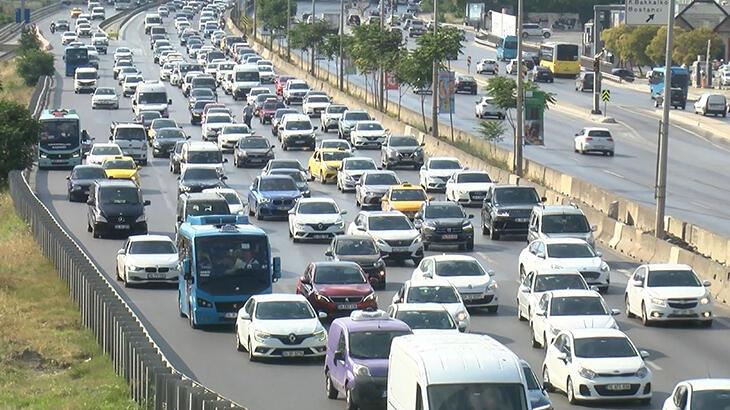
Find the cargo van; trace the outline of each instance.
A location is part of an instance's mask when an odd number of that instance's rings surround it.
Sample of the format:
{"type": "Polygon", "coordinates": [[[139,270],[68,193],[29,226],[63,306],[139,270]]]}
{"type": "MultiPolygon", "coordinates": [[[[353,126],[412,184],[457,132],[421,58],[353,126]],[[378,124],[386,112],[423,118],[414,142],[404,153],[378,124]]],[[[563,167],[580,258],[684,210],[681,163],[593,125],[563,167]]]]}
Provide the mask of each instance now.
{"type": "Polygon", "coordinates": [[[96,68],[90,67],[80,67],[75,70],[74,81],[74,93],[87,92],[95,92],[97,85],[98,73],[96,68]]]}
{"type": "Polygon", "coordinates": [[[155,13],[149,13],[145,15],[144,22],[144,26],[145,34],[150,34],[151,28],[154,26],[162,26],[163,22],[161,16],[155,13]]]}
{"type": "Polygon", "coordinates": [[[214,168],[218,170],[221,175],[223,174],[223,164],[228,160],[222,156],[222,152],[216,143],[201,141],[187,141],[183,146],[181,155],[180,166],[181,173],[184,173],[188,165],[194,165],[198,167],[214,168]]]}
{"type": "Polygon", "coordinates": [[[234,100],[238,100],[245,99],[251,88],[260,86],[260,78],[257,65],[239,65],[234,68],[232,77],[231,79],[232,83],[229,88],[234,100]]]}
{"type": "Polygon", "coordinates": [[[506,347],[489,336],[470,334],[439,335],[435,334],[422,334],[397,337],[393,340],[390,353],[387,387],[387,410],[480,410],[484,409],[529,410],[528,388],[519,357],[506,347]]]}
{"type": "Polygon", "coordinates": [[[164,117],[169,117],[169,112],[168,108],[172,101],[168,97],[166,87],[159,81],[144,81],[143,83],[138,85],[132,100],[133,109],[135,116],[139,116],[139,113],[143,111],[157,111],[164,117]]]}
{"type": "Polygon", "coordinates": [[[114,122],[110,128],[111,134],[108,142],[117,144],[121,148],[124,155],[132,157],[138,164],[147,165],[147,137],[145,128],[142,124],[126,123],[118,123],[114,122]]]}

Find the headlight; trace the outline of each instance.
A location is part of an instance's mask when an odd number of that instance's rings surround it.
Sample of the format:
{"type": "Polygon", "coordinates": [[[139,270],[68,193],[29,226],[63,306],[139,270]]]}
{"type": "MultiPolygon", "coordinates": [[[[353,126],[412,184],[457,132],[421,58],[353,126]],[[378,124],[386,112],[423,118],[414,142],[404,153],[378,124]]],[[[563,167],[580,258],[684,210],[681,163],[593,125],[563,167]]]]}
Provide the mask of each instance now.
{"type": "Polygon", "coordinates": [[[645,378],[649,373],[648,369],[646,367],[642,366],[641,368],[637,370],[636,375],[639,378],[645,378]]]}
{"type": "Polygon", "coordinates": [[[367,302],[372,301],[377,299],[377,296],[374,294],[376,293],[372,293],[363,298],[363,302],[367,302]]]}
{"type": "Polygon", "coordinates": [[[385,263],[383,259],[379,259],[374,265],[376,267],[381,267],[385,266],[385,263]]]}
{"type": "Polygon", "coordinates": [[[312,336],[316,338],[320,341],[325,341],[327,337],[326,331],[323,328],[322,330],[315,332],[312,336]]]}
{"type": "Polygon", "coordinates": [[[384,240],[379,238],[375,238],[376,242],[379,245],[385,246],[389,246],[389,244],[384,240]]]}
{"type": "Polygon", "coordinates": [[[344,221],[341,220],[337,222],[336,225],[339,228],[344,228],[345,224],[344,221]]]}
{"type": "Polygon", "coordinates": [[[257,341],[262,342],[271,337],[272,336],[268,333],[259,331],[255,331],[254,333],[254,337],[257,341]]]}
{"type": "Polygon", "coordinates": [[[40,153],[40,157],[43,158],[47,158],[47,155],[43,153],[40,153]]]}
{"type": "Polygon", "coordinates": [[[666,306],[666,300],[652,297],[650,300],[651,303],[658,306],[666,306]]]}
{"type": "Polygon", "coordinates": [[[320,294],[316,294],[316,299],[321,302],[332,303],[331,299],[326,296],[320,294]]]}
{"type": "Polygon", "coordinates": [[[704,305],[710,303],[711,299],[710,300],[710,296],[703,296],[699,301],[699,303],[704,305]]]}
{"type": "Polygon", "coordinates": [[[261,197],[263,198],[260,198],[258,202],[261,204],[267,203],[270,202],[270,199],[265,197],[261,197]]]}
{"type": "Polygon", "coordinates": [[[487,290],[496,290],[498,287],[498,285],[496,281],[493,281],[489,283],[487,287],[487,290]]]}
{"type": "Polygon", "coordinates": [[[298,222],[294,224],[295,228],[298,229],[304,229],[305,225],[301,223],[298,223],[298,222]]]}
{"type": "Polygon", "coordinates": [[[369,368],[366,366],[358,364],[354,364],[353,369],[353,373],[357,376],[370,376],[369,368]]]}
{"type": "Polygon", "coordinates": [[[127,268],[127,270],[132,271],[140,271],[144,269],[144,268],[134,265],[128,265],[127,268]]]}
{"type": "Polygon", "coordinates": [[[457,322],[458,321],[465,321],[468,317],[468,313],[467,315],[466,311],[459,311],[456,315],[457,322]]]}
{"type": "Polygon", "coordinates": [[[354,181],[354,180],[353,176],[349,174],[345,174],[345,179],[349,181],[354,181]]]}
{"type": "Polygon", "coordinates": [[[578,372],[581,377],[591,380],[596,376],[596,373],[592,370],[581,367],[578,372]]]}
{"type": "Polygon", "coordinates": [[[607,263],[603,262],[600,269],[604,272],[608,272],[610,269],[609,265],[607,263]]]}
{"type": "Polygon", "coordinates": [[[145,222],[146,220],[146,214],[142,214],[136,218],[136,222],[145,222]]]}
{"type": "Polygon", "coordinates": [[[462,226],[463,230],[468,231],[469,231],[473,230],[473,226],[471,222],[469,221],[464,221],[462,226]]]}
{"type": "Polygon", "coordinates": [[[551,333],[555,336],[557,336],[560,332],[561,330],[559,328],[550,326],[550,329],[551,333]]]}
{"type": "Polygon", "coordinates": [[[154,146],[152,147],[159,148],[160,148],[160,143],[158,141],[154,141],[152,145],[154,146]]]}
{"type": "Polygon", "coordinates": [[[208,308],[212,308],[213,306],[214,305],[210,302],[204,299],[200,298],[196,298],[196,304],[200,307],[208,308]]]}
{"type": "Polygon", "coordinates": [[[418,236],[413,240],[412,245],[414,245],[419,243],[423,240],[422,239],[420,235],[418,236]]]}
{"type": "Polygon", "coordinates": [[[498,217],[508,217],[510,216],[509,212],[505,211],[495,211],[495,215],[498,217]]]}
{"type": "Polygon", "coordinates": [[[96,221],[99,222],[108,222],[106,218],[100,212],[97,216],[96,214],[96,221]]]}
{"type": "Polygon", "coordinates": [[[424,222],[422,225],[423,228],[427,229],[432,230],[436,229],[436,227],[435,223],[431,222],[424,222]]]}
{"type": "Polygon", "coordinates": [[[190,191],[191,188],[190,187],[185,185],[181,185],[180,187],[180,191],[183,192],[185,192],[190,191]]]}
{"type": "Polygon", "coordinates": [[[76,153],[73,153],[72,157],[75,158],[80,157],[80,153],[78,152],[74,152],[76,153]]]}

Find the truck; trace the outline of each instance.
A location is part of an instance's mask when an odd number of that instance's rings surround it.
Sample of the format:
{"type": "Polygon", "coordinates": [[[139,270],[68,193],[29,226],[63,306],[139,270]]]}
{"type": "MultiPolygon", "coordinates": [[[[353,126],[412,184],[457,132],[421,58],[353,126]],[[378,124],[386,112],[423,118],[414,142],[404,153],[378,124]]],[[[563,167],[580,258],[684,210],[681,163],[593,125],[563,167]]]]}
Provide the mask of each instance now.
{"type": "Polygon", "coordinates": [[[465,25],[479,28],[483,27],[483,23],[484,9],[485,3],[467,3],[465,12],[464,23],[465,25]]]}
{"type": "Polygon", "coordinates": [[[339,31],[340,23],[341,18],[339,13],[325,12],[327,13],[322,13],[320,17],[322,21],[324,21],[331,30],[335,31],[339,31]]]}

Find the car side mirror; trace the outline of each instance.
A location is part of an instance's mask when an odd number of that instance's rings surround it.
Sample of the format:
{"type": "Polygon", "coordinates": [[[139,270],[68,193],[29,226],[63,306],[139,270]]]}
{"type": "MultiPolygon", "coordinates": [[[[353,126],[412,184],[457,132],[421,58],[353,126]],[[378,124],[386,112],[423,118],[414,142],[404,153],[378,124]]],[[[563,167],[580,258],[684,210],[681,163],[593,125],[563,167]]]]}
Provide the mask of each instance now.
{"type": "Polygon", "coordinates": [[[143,204],[145,205],[143,206],[148,206],[152,203],[151,202],[150,200],[144,200],[143,204]]]}
{"type": "Polygon", "coordinates": [[[90,198],[87,201],[87,205],[92,205],[93,207],[94,203],[94,200],[90,198]]]}
{"type": "Polygon", "coordinates": [[[618,309],[611,309],[610,313],[612,316],[616,316],[620,315],[621,311],[618,309]]]}
{"type": "Polygon", "coordinates": [[[487,272],[489,276],[493,276],[492,277],[496,275],[496,272],[493,270],[488,270],[488,272],[487,272]]]}
{"type": "Polygon", "coordinates": [[[134,106],[134,105],[138,105],[137,104],[136,100],[132,100],[131,104],[134,106]]]}
{"type": "Polygon", "coordinates": [[[467,328],[467,323],[464,321],[458,321],[457,327],[458,327],[459,332],[463,332],[462,333],[466,332],[467,328]]]}
{"type": "Polygon", "coordinates": [[[250,321],[251,319],[251,317],[249,313],[245,312],[241,312],[239,315],[239,318],[242,320],[250,321]]]}
{"type": "Polygon", "coordinates": [[[325,251],[324,255],[328,257],[333,257],[334,255],[333,251],[330,249],[329,249],[325,251]]]}
{"type": "Polygon", "coordinates": [[[172,103],[172,99],[168,99],[168,105],[171,105],[172,103]]]}
{"type": "Polygon", "coordinates": [[[547,197],[543,196],[542,198],[541,196],[541,202],[545,203],[546,201],[547,203],[547,197]]]}
{"type": "Polygon", "coordinates": [[[424,278],[432,279],[433,278],[433,274],[430,272],[424,272],[423,275],[424,278]]]}
{"type": "Polygon", "coordinates": [[[333,357],[334,361],[343,361],[344,363],[344,352],[339,350],[335,352],[333,357]]]}
{"type": "Polygon", "coordinates": [[[474,217],[474,215],[472,214],[470,214],[468,215],[467,216],[468,219],[473,219],[474,217]]]}
{"type": "Polygon", "coordinates": [[[345,215],[347,214],[347,210],[341,210],[340,213],[340,215],[345,215]]]}
{"type": "Polygon", "coordinates": [[[219,178],[224,181],[228,179],[228,177],[224,175],[219,178]]]}
{"type": "Polygon", "coordinates": [[[523,293],[532,293],[530,287],[523,285],[522,284],[519,288],[519,291],[523,293]]]}
{"type": "Polygon", "coordinates": [[[66,176],[65,178],[66,180],[70,180],[70,176],[66,176]]]}
{"type": "Polygon", "coordinates": [[[228,161],[228,159],[227,158],[223,158],[223,163],[227,163],[228,161]]]}
{"type": "Polygon", "coordinates": [[[125,249],[122,248],[117,251],[117,255],[125,255],[126,253],[125,249]]]}
{"type": "Polygon", "coordinates": [[[643,285],[643,281],[641,280],[634,280],[631,282],[634,287],[642,287],[643,285]]]}
{"type": "Polygon", "coordinates": [[[650,353],[648,351],[644,350],[640,350],[640,352],[639,352],[642,359],[645,359],[649,357],[650,355],[650,353]]]}
{"type": "Polygon", "coordinates": [[[183,258],[181,266],[184,280],[189,281],[193,280],[192,279],[191,266],[191,262],[189,258],[183,258]]]}
{"type": "Polygon", "coordinates": [[[591,228],[592,233],[593,232],[597,231],[598,227],[597,225],[591,225],[590,230],[591,228]]]}
{"type": "Polygon", "coordinates": [[[562,352],[556,356],[556,360],[557,359],[564,362],[564,363],[568,361],[568,357],[566,353],[562,352]]]}
{"type": "Polygon", "coordinates": [[[602,257],[603,255],[604,254],[600,251],[596,251],[595,253],[596,257],[602,257]]]}
{"type": "Polygon", "coordinates": [[[278,281],[281,277],[281,258],[277,256],[273,258],[273,267],[272,282],[278,282],[278,281]]]}
{"type": "Polygon", "coordinates": [[[327,319],[328,315],[326,312],[322,311],[318,312],[318,318],[321,320],[327,319]]]}
{"type": "Polygon", "coordinates": [[[537,310],[535,313],[536,316],[544,317],[546,316],[546,312],[543,310],[537,310]]]}
{"type": "Polygon", "coordinates": [[[545,257],[546,257],[544,252],[540,251],[535,254],[537,258],[545,259],[545,257]]]}
{"type": "Polygon", "coordinates": [[[710,287],[711,285],[711,281],[707,280],[704,280],[702,283],[704,287],[710,287]]]}

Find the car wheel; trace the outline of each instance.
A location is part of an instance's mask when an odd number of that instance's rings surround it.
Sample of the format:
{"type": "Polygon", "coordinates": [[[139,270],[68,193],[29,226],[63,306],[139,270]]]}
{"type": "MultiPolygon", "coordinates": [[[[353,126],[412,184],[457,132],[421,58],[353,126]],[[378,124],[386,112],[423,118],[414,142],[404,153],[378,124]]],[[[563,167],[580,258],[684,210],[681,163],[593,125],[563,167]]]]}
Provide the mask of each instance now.
{"type": "Polygon", "coordinates": [[[115,270],[116,276],[116,280],[120,281],[122,280],[122,276],[121,278],[118,267],[117,266],[115,270]]]}
{"type": "Polygon", "coordinates": [[[481,227],[482,235],[487,235],[489,234],[489,230],[484,222],[483,224],[482,222],[481,227]]]}
{"type": "Polygon", "coordinates": [[[256,209],[255,211],[256,219],[260,221],[263,221],[264,219],[264,217],[261,212],[260,209],[256,209]]]}
{"type": "Polygon", "coordinates": [[[327,398],[333,400],[337,399],[339,393],[336,388],[335,388],[331,379],[328,372],[326,372],[325,375],[325,390],[327,398]]]}
{"type": "Polygon", "coordinates": [[[467,251],[473,251],[474,249],[474,241],[472,240],[466,244],[465,249],[467,251]]]}
{"type": "Polygon", "coordinates": [[[543,375],[543,388],[548,392],[554,392],[555,390],[550,381],[547,366],[544,366],[542,371],[543,375]]]}
{"type": "Polygon", "coordinates": [[[497,229],[492,228],[489,233],[490,239],[495,241],[500,239],[500,234],[495,230],[497,229]]]}
{"type": "Polygon", "coordinates": [[[642,323],[645,327],[649,327],[653,324],[652,323],[648,316],[645,305],[646,304],[642,303],[641,312],[641,319],[642,323]]]}
{"type": "Polygon", "coordinates": [[[532,340],[532,346],[533,348],[537,348],[541,347],[541,345],[537,340],[535,334],[534,329],[531,330],[532,340]]]}
{"type": "Polygon", "coordinates": [[[193,313],[192,306],[189,302],[188,316],[187,314],[189,321],[189,326],[193,329],[199,329],[199,327],[195,322],[194,316],[193,313]]]}
{"type": "Polygon", "coordinates": [[[91,228],[92,230],[92,234],[93,238],[101,238],[101,234],[100,233],[94,225],[93,224],[91,228]]]}
{"type": "Polygon", "coordinates": [[[123,283],[125,288],[129,288],[130,286],[129,282],[128,281],[128,276],[126,271],[124,272],[123,273],[123,278],[122,276],[123,283]]]}
{"type": "Polygon", "coordinates": [[[625,295],[625,313],[628,318],[632,318],[636,316],[631,312],[630,308],[628,295],[625,295]]]}
{"type": "Polygon", "coordinates": [[[320,172],[320,182],[324,185],[328,184],[327,183],[326,179],[323,172],[320,172]]]}
{"type": "Polygon", "coordinates": [[[526,321],[526,318],[523,316],[521,308],[518,299],[517,304],[517,317],[519,321],[526,321]]]}
{"type": "Polygon", "coordinates": [[[247,345],[248,357],[248,358],[250,362],[254,362],[258,360],[257,359],[254,355],[253,352],[252,344],[249,337],[247,345]]]}
{"type": "Polygon", "coordinates": [[[488,313],[497,313],[498,311],[498,306],[489,306],[491,307],[487,307],[486,309],[488,313]]]}
{"type": "Polygon", "coordinates": [[[345,409],[348,410],[358,410],[359,406],[354,402],[354,398],[352,396],[352,389],[348,387],[346,387],[345,401],[346,401],[345,409]]]}
{"type": "Polygon", "coordinates": [[[566,393],[568,401],[571,404],[577,404],[578,400],[575,398],[574,389],[572,384],[572,380],[568,377],[566,384],[566,393]]]}
{"type": "Polygon", "coordinates": [[[236,325],[235,331],[236,335],[236,350],[240,352],[244,351],[245,349],[240,340],[240,337],[239,332],[236,325]]]}

